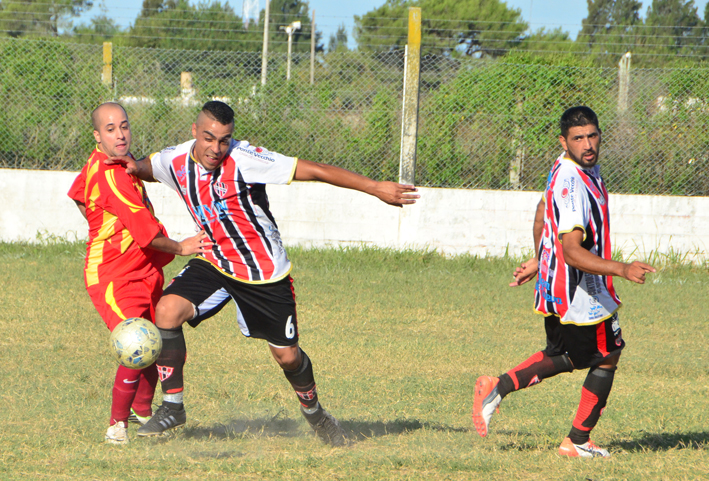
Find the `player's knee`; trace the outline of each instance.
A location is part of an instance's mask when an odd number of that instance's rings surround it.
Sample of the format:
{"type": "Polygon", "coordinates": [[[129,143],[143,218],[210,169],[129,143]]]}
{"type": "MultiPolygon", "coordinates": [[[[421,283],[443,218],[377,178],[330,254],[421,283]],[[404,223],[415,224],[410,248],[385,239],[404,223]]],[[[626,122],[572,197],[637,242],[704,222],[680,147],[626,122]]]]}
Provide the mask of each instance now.
{"type": "Polygon", "coordinates": [[[179,327],[194,316],[194,307],[191,302],[179,296],[173,295],[166,295],[161,298],[157,305],[155,310],[156,324],[159,328],[166,329],[171,329],[179,327]]]}
{"type": "Polygon", "coordinates": [[[291,371],[299,368],[302,361],[300,354],[300,349],[296,346],[293,348],[272,348],[271,351],[275,360],[282,369],[291,371]]]}

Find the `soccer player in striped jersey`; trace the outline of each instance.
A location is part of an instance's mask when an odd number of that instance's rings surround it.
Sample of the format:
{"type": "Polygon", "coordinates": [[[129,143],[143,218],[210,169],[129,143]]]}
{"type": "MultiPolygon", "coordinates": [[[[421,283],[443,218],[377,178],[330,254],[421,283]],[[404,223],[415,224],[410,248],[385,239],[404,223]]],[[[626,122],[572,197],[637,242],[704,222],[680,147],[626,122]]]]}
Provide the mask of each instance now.
{"type": "MultiPolygon", "coordinates": [[[[97,145],[69,191],[69,196],[74,200],[89,224],[89,238],[84,272],[87,290],[93,303],[110,331],[126,318],[139,317],[153,320],[155,307],[161,295],[164,280],[162,267],[171,261],[175,254],[188,255],[202,252],[211,245],[203,232],[180,243],[168,238],[165,228],[155,217],[142,181],[118,166],[108,166],[103,163],[109,156],[130,155],[131,132],[127,114],[120,104],[109,102],[101,105],[92,112],[93,132],[97,145]]],[[[140,371],[118,366],[112,392],[111,416],[105,439],[109,444],[128,444],[127,425],[128,419],[141,424],[147,422],[152,413],[152,401],[158,377],[155,364],[140,371]]]]}
{"type": "Polygon", "coordinates": [[[590,440],[590,434],[606,405],[621,352],[625,345],[616,312],[621,305],[613,284],[614,275],[643,285],[646,273],[655,271],[654,267],[641,262],[623,263],[612,260],[607,190],[600,175],[598,158],[601,141],[601,132],[596,114],[589,108],[581,106],[568,109],[561,117],[559,139],[564,151],[552,167],[544,194],[538,206],[534,223],[534,240],[537,257],[522,264],[514,273],[515,279],[511,286],[524,284],[538,275],[535,291],[535,311],[545,316],[546,348],[499,377],[482,376],[477,379],[474,394],[473,419],[477,432],[486,437],[492,416],[505,396],[512,392],[538,384],[544,379],[576,369],[589,369],[581,391],[580,403],[569,434],[560,445],[559,454],[574,457],[609,457],[608,451],[597,446],[590,440]]]}
{"type": "Polygon", "coordinates": [[[183,369],[187,353],[182,326],[186,321],[193,326],[215,314],[231,300],[235,301],[237,322],[243,335],[266,340],[271,353],[295,391],[300,402],[302,413],[321,440],[332,445],[345,445],[348,437],[337,420],[320,406],[311,360],[299,345],[295,297],[290,274],[291,266],[269,207],[265,184],[287,184],[293,181],[319,181],[368,193],[391,205],[413,204],[418,197],[415,187],[391,182],[379,182],[340,168],[280,154],[233,139],[234,111],[225,103],[212,101],[205,104],[192,127],[193,140],[164,150],[138,162],[126,157],[119,159],[144,180],[157,180],[173,188],[183,201],[195,224],[206,232],[214,245],[210,251],[190,261],[166,289],[157,307],[156,322],[163,338],[163,349],[157,362],[163,393],[163,403],[151,420],[137,431],[140,436],[158,435],[187,421],[183,401],[183,369]]]}

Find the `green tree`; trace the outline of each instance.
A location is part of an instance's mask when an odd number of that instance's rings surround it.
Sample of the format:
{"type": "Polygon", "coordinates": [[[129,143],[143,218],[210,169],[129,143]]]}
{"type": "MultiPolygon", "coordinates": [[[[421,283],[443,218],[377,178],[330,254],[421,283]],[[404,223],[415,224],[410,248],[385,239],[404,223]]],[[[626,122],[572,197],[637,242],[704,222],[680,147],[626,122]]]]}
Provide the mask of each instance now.
{"type": "Polygon", "coordinates": [[[333,52],[338,50],[347,49],[348,38],[345,25],[343,24],[338,27],[338,28],[335,34],[331,34],[328,44],[328,52],[333,52]]]}
{"type": "Polygon", "coordinates": [[[76,17],[91,8],[94,3],[90,0],[58,0],[50,2],[46,0],[23,0],[25,1],[0,2],[0,31],[12,37],[44,37],[49,36],[56,37],[64,30],[72,28],[72,18],[76,17]]]}
{"type": "Polygon", "coordinates": [[[628,51],[637,51],[638,42],[642,41],[643,25],[639,12],[643,4],[637,0],[588,0],[588,16],[582,20],[582,28],[577,40],[579,50],[584,50],[592,54],[597,63],[615,65],[621,55],[628,51]]]}
{"type": "Polygon", "coordinates": [[[144,0],[143,9],[125,39],[125,43],[132,46],[180,49],[223,50],[251,50],[260,49],[259,34],[254,31],[244,31],[241,17],[235,14],[232,8],[226,3],[215,1],[211,3],[202,2],[193,6],[186,0],[144,0]]]}
{"type": "Polygon", "coordinates": [[[698,55],[702,37],[702,22],[698,15],[697,10],[693,0],[654,0],[648,10],[645,22],[646,27],[643,31],[643,41],[640,45],[639,51],[644,54],[654,54],[653,65],[665,65],[669,62],[686,62],[686,57],[698,55]]]}
{"type": "Polygon", "coordinates": [[[74,27],[68,37],[72,42],[87,43],[100,43],[111,40],[123,32],[113,19],[103,14],[91,19],[89,24],[81,24],[74,27]]]}
{"type": "Polygon", "coordinates": [[[548,31],[543,27],[530,35],[526,36],[520,44],[517,50],[523,50],[531,52],[537,55],[542,55],[547,53],[552,54],[556,54],[562,52],[570,52],[577,49],[577,45],[570,37],[568,32],[563,31],[561,27],[556,28],[548,31]]]}
{"type": "MultiPolygon", "coordinates": [[[[269,31],[269,51],[278,52],[283,52],[287,51],[287,35],[284,31],[285,27],[297,21],[301,22],[301,28],[294,33],[292,39],[292,52],[310,52],[310,43],[312,23],[309,15],[310,9],[308,1],[298,0],[271,0],[270,8],[269,31]]],[[[325,48],[322,44],[322,33],[317,31],[315,41],[317,51],[321,51],[325,48]]],[[[262,26],[265,13],[262,9],[259,22],[262,26]]]]}
{"type": "Polygon", "coordinates": [[[355,16],[355,29],[354,34],[360,50],[369,50],[396,47],[401,47],[407,43],[408,27],[408,7],[420,7],[422,11],[423,44],[426,50],[433,51],[462,52],[467,55],[473,55],[481,57],[496,57],[504,54],[510,49],[520,44],[528,24],[522,20],[520,10],[510,8],[501,0],[387,0],[384,5],[361,16],[355,16]]]}

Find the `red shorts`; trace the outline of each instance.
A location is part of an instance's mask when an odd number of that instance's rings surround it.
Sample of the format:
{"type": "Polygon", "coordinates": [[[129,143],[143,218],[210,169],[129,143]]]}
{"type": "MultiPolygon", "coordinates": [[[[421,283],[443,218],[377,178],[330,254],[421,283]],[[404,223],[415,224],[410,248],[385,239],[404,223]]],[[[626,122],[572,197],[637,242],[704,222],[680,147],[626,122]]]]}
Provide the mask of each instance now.
{"type": "Polygon", "coordinates": [[[155,308],[162,294],[164,281],[164,277],[161,271],[141,280],[131,280],[127,281],[121,280],[112,281],[106,285],[100,284],[86,288],[90,297],[99,314],[111,332],[116,325],[128,318],[139,317],[154,321],[155,308]]]}

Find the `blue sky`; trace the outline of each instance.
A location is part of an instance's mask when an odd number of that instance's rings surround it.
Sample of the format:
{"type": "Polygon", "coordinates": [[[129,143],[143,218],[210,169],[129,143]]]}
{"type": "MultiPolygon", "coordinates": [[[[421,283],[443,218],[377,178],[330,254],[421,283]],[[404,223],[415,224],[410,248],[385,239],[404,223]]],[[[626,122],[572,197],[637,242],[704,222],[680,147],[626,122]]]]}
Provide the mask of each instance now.
{"type": "MultiPolygon", "coordinates": [[[[587,14],[587,0],[507,0],[507,5],[521,10],[524,20],[528,22],[532,31],[544,27],[552,29],[560,26],[574,38],[580,29],[582,20],[587,14]]],[[[331,33],[335,32],[338,26],[344,23],[348,31],[351,47],[355,46],[351,38],[354,15],[362,15],[384,4],[385,0],[309,0],[310,7],[316,11],[316,22],[318,30],[322,31],[325,44],[331,33]]],[[[108,10],[108,15],[116,20],[118,24],[124,27],[132,23],[140,11],[143,0],[98,0],[96,5],[78,21],[84,21],[101,12],[98,2],[102,2],[108,10]]],[[[228,0],[228,2],[237,13],[241,14],[243,4],[242,0],[228,0]]],[[[700,17],[708,0],[695,0],[700,17]]],[[[641,13],[643,17],[652,0],[645,0],[641,13]]],[[[265,0],[260,0],[259,9],[265,8],[265,0]]]]}

